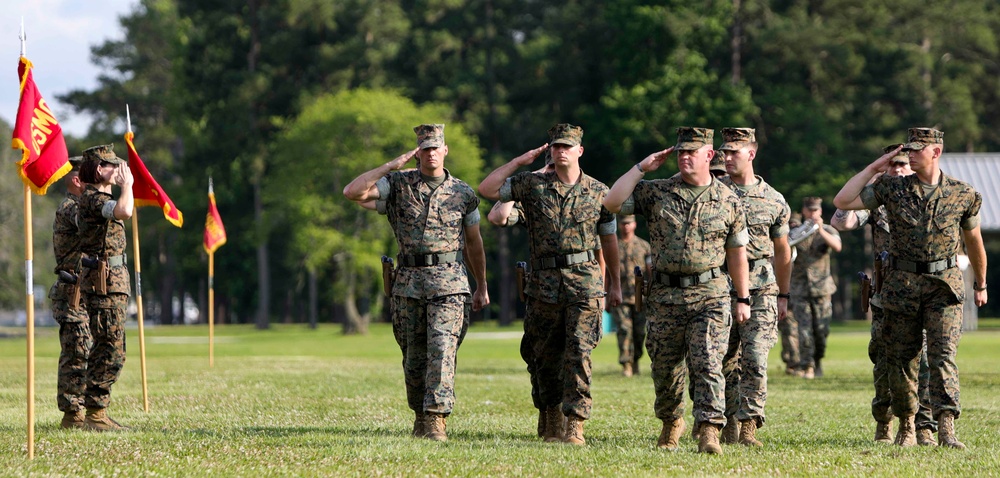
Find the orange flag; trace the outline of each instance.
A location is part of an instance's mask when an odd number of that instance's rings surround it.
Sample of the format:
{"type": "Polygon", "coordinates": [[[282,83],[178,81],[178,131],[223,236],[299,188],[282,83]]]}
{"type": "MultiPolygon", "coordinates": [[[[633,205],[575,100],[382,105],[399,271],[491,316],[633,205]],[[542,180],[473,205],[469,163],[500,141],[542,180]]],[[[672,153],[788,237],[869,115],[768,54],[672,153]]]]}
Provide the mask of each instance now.
{"type": "Polygon", "coordinates": [[[22,150],[22,158],[18,163],[18,172],[23,182],[30,187],[35,194],[44,195],[48,187],[70,171],[72,166],[68,161],[68,153],[61,127],[39,91],[33,79],[32,70],[33,64],[22,55],[18,67],[18,72],[20,83],[20,101],[13,131],[12,148],[22,150]]]}
{"type": "Polygon", "coordinates": [[[156,206],[162,209],[165,217],[170,223],[181,228],[184,220],[182,214],[151,175],[138,154],[132,140],[134,135],[130,130],[124,137],[128,147],[129,161],[129,168],[133,171],[134,181],[132,189],[135,203],[138,206],[156,206]]]}
{"type": "Polygon", "coordinates": [[[208,195],[209,201],[209,206],[206,219],[206,225],[204,235],[204,248],[208,254],[212,254],[220,247],[228,241],[222,220],[217,208],[211,179],[210,179],[208,195]]]}

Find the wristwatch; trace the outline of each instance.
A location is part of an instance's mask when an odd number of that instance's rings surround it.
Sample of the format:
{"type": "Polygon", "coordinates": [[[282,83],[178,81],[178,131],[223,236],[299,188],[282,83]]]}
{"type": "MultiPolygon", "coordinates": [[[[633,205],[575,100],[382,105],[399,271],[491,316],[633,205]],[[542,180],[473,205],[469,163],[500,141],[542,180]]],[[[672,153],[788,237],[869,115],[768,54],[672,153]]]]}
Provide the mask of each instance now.
{"type": "Polygon", "coordinates": [[[748,305],[752,305],[751,299],[748,295],[748,297],[736,297],[736,302],[738,303],[742,303],[748,305]]]}
{"type": "Polygon", "coordinates": [[[790,299],[790,293],[778,293],[777,295],[777,299],[778,298],[790,299]]]}
{"type": "Polygon", "coordinates": [[[977,282],[974,281],[974,285],[973,287],[974,291],[984,291],[987,289],[987,285],[985,284],[984,283],[981,287],[977,282]]]}

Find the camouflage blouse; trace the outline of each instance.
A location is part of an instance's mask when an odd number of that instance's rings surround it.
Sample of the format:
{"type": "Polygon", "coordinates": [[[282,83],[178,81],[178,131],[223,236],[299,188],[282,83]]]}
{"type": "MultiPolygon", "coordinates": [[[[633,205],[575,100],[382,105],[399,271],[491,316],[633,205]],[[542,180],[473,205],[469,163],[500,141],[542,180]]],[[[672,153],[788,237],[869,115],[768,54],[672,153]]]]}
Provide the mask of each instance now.
{"type": "Polygon", "coordinates": [[[80,255],[79,197],[68,192],[56,211],[53,226],[53,247],[56,260],[55,272],[62,270],[71,272],[76,271],[80,255]]]}
{"type": "MultiPolygon", "coordinates": [[[[635,305],[635,267],[640,267],[645,275],[647,271],[647,261],[651,261],[651,248],[650,243],[635,235],[628,241],[624,241],[619,237],[618,244],[620,267],[620,273],[622,296],[622,303],[635,305]]],[[[649,280],[648,276],[644,280],[649,280]]]]}
{"type": "MultiPolygon", "coordinates": [[[[746,214],[749,239],[746,249],[748,260],[769,259],[774,256],[774,245],[773,240],[787,235],[789,231],[788,221],[790,214],[790,209],[782,194],[766,183],[760,176],[756,176],[757,183],[744,188],[735,184],[729,176],[719,179],[725,184],[740,198],[746,214]]],[[[750,271],[749,287],[751,290],[762,289],[776,283],[773,267],[769,260],[750,271]]],[[[777,293],[776,285],[772,289],[777,293]]]]}
{"type": "MultiPolygon", "coordinates": [[[[380,194],[376,206],[379,213],[386,215],[392,228],[401,255],[461,252],[464,248],[466,226],[478,225],[480,218],[478,210],[479,200],[472,188],[445,170],[446,178],[440,186],[432,190],[423,180],[418,169],[388,173],[375,184],[380,194]]],[[[431,266],[421,267],[398,267],[392,295],[421,299],[427,299],[455,294],[470,294],[470,288],[464,263],[458,261],[431,266]]]]}
{"type": "MultiPolygon", "coordinates": [[[[127,239],[124,222],[113,218],[113,210],[116,203],[111,194],[100,191],[92,185],[88,185],[80,201],[80,251],[90,257],[97,257],[105,259],[115,256],[124,256],[127,245],[127,239]]],[[[109,266],[109,274],[106,286],[108,294],[130,294],[130,282],[127,264],[113,266],[109,266]]]]}

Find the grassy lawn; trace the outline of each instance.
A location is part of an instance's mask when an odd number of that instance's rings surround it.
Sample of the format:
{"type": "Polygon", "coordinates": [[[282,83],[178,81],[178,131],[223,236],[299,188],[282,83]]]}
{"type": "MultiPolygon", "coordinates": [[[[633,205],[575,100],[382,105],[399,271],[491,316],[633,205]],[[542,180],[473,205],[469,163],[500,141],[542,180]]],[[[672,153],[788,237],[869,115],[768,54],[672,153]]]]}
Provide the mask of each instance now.
{"type": "Polygon", "coordinates": [[[866,325],[857,323],[833,328],[823,380],[807,381],[783,375],[777,347],[771,355],[768,420],[758,437],[766,444],[761,450],[725,445],[723,457],[699,455],[687,432],[680,452],[668,453],[654,448],[660,425],[652,414],[653,391],[645,356],[642,376],[627,379],[619,375],[613,334],[594,353],[593,415],[586,428],[586,448],[543,443],[535,437],[536,411],[531,407],[527,375],[518,354],[518,329],[476,324],[459,353],[458,404],[448,423],[450,440],[445,444],[409,438],[413,415],[405,404],[400,354],[387,325],[375,324],[367,337],[346,337],[329,324],[312,331],[303,326],[278,326],[262,333],[247,326],[217,327],[215,368],[208,368],[206,327],[162,327],[146,329],[150,412],[143,413],[137,335],[131,328],[128,337],[129,360],[115,391],[110,415],[132,428],[132,432],[101,434],[59,430],[55,388],[58,341],[55,329],[39,329],[36,342],[36,458],[26,460],[25,377],[24,337],[0,340],[0,474],[19,476],[557,476],[799,475],[958,476],[1000,474],[1000,374],[1000,332],[993,328],[964,335],[957,360],[961,369],[963,413],[956,428],[968,451],[874,445],[870,403],[872,392],[866,325]]]}

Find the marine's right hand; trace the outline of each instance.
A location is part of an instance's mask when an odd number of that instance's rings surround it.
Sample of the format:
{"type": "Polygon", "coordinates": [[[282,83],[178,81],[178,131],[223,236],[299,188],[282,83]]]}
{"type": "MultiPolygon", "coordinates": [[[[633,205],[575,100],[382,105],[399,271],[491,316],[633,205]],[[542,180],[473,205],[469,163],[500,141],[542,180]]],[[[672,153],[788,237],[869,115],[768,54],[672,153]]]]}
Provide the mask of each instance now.
{"type": "Polygon", "coordinates": [[[411,159],[415,158],[419,148],[415,148],[393,159],[389,164],[393,170],[398,170],[403,168],[411,159]]]}
{"type": "Polygon", "coordinates": [[[550,146],[547,144],[545,144],[540,147],[530,150],[519,156],[511,161],[520,166],[527,166],[533,163],[536,158],[550,146]]]}

